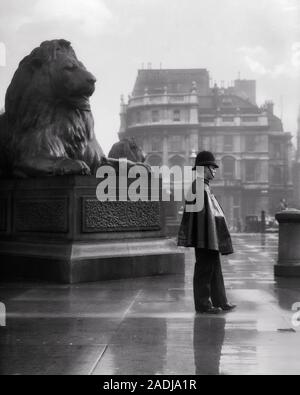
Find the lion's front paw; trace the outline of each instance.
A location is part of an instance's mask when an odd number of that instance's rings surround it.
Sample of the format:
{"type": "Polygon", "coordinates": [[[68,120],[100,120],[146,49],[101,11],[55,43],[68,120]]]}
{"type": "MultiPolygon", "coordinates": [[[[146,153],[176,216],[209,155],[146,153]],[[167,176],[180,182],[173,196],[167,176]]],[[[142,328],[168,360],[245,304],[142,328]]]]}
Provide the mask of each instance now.
{"type": "Polygon", "coordinates": [[[89,167],[85,162],[81,161],[65,160],[57,170],[57,173],[61,175],[90,175],[91,171],[89,167]]]}
{"type": "Polygon", "coordinates": [[[79,163],[81,167],[80,174],[83,175],[91,175],[91,170],[90,168],[85,162],[79,161],[79,163]]]}

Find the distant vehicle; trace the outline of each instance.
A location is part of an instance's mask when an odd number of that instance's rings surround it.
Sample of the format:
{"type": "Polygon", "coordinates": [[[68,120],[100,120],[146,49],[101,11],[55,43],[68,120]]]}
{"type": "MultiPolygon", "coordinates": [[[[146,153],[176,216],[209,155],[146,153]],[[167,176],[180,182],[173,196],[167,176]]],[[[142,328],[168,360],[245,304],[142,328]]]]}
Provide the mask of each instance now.
{"type": "MultiPolygon", "coordinates": [[[[251,215],[253,216],[248,216],[246,217],[246,221],[245,232],[250,233],[259,233],[262,231],[261,220],[259,216],[251,215]]],[[[279,225],[275,218],[276,217],[268,216],[268,215],[264,218],[266,218],[266,232],[277,232],[279,228],[279,225]]]]}

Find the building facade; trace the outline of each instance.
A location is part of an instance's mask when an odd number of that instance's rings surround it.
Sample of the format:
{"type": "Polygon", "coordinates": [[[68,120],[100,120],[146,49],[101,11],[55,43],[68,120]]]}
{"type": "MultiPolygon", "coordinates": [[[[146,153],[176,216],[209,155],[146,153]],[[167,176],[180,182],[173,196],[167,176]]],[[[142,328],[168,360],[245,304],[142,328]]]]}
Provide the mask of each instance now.
{"type": "Polygon", "coordinates": [[[295,203],[294,207],[298,209],[300,209],[300,108],[299,106],[299,110],[297,122],[298,127],[297,132],[297,146],[294,165],[293,170],[294,189],[295,203]]]}
{"type": "Polygon", "coordinates": [[[291,200],[293,195],[292,168],[290,153],[292,146],[290,133],[285,133],[280,119],[274,115],[273,102],[267,102],[262,108],[256,105],[256,81],[238,80],[229,88],[215,86],[211,88],[209,73],[204,69],[182,70],[140,70],[132,94],[126,103],[122,100],[121,111],[121,123],[120,136],[133,137],[146,153],[148,163],[152,165],[183,166],[193,164],[197,151],[210,150],[215,154],[220,166],[220,172],[214,183],[214,193],[220,200],[232,228],[239,223],[244,225],[247,216],[260,216],[262,211],[272,216],[278,211],[281,199],[291,200]]]}

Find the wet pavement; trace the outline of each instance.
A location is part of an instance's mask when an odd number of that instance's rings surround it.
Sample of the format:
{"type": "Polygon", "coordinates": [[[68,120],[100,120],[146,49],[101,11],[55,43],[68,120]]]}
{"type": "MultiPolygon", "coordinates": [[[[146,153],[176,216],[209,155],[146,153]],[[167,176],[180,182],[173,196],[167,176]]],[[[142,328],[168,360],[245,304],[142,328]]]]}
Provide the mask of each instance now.
{"type": "Polygon", "coordinates": [[[91,374],[95,375],[166,374],[170,375],[181,374],[193,375],[212,374],[230,375],[235,374],[300,374],[300,327],[294,326],[291,320],[295,314],[292,310],[292,305],[300,301],[300,279],[274,279],[273,269],[277,256],[277,235],[244,235],[234,237],[236,254],[222,260],[229,300],[239,305],[235,312],[213,317],[202,315],[197,316],[194,312],[192,283],[194,259],[192,250],[187,250],[186,265],[186,276],[168,276],[77,285],[72,286],[45,284],[0,284],[0,302],[5,303],[7,312],[7,327],[0,327],[0,374],[91,374]]]}

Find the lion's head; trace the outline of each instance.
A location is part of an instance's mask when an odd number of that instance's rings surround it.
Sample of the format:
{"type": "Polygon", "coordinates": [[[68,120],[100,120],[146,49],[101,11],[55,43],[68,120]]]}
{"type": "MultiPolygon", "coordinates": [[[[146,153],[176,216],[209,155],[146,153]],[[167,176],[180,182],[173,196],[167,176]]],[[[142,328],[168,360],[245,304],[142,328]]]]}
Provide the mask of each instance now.
{"type": "Polygon", "coordinates": [[[34,104],[47,101],[53,105],[60,102],[82,109],[87,107],[89,98],[94,92],[96,79],[84,66],[77,58],[75,53],[69,42],[64,40],[45,41],[29,55],[22,60],[16,72],[6,95],[6,113],[10,116],[19,116],[27,115],[27,111],[32,108],[34,104]]]}
{"type": "Polygon", "coordinates": [[[134,138],[121,138],[121,141],[113,145],[113,146],[109,154],[109,157],[115,159],[123,159],[125,158],[133,162],[138,163],[144,163],[146,158],[146,156],[142,149],[137,144],[134,138]]]}

